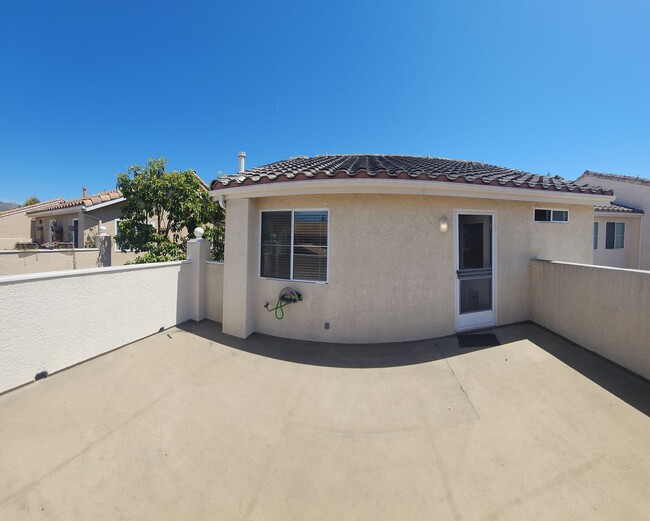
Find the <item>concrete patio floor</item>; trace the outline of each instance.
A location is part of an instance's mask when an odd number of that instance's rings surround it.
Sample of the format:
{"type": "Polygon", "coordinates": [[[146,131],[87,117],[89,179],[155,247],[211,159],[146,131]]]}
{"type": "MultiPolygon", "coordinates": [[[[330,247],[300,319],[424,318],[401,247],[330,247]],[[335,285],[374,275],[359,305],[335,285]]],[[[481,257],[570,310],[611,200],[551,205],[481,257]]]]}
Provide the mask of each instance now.
{"type": "Polygon", "coordinates": [[[648,519],[650,505],[650,385],[535,325],[523,324],[494,329],[503,345],[481,349],[460,349],[455,337],[389,346],[338,346],[287,341],[256,335],[243,342],[219,334],[219,325],[207,321],[173,328],[0,397],[0,519],[81,519],[396,520],[648,519]]]}

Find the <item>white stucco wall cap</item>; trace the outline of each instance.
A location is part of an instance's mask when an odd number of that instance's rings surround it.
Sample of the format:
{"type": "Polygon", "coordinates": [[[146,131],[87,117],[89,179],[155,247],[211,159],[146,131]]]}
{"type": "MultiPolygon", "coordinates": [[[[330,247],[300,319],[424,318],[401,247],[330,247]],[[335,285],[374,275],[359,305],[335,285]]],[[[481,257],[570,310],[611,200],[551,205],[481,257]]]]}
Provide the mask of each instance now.
{"type": "Polygon", "coordinates": [[[419,180],[383,179],[327,179],[278,183],[267,183],[259,185],[239,186],[234,188],[211,190],[210,195],[216,200],[222,197],[226,200],[235,199],[280,196],[303,195],[364,193],[370,194],[421,195],[455,197],[463,197],[520,201],[530,201],[544,203],[574,204],[590,206],[608,205],[616,196],[578,192],[550,191],[543,190],[456,183],[428,182],[419,180]]]}

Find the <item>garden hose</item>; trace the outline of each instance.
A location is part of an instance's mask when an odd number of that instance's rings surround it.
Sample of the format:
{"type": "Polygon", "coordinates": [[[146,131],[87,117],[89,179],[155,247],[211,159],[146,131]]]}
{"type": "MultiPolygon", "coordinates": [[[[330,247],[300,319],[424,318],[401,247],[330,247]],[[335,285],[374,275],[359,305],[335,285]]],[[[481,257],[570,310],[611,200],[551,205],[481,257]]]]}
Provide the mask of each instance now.
{"type": "Polygon", "coordinates": [[[303,301],[302,294],[290,287],[286,287],[281,291],[279,295],[278,300],[274,308],[269,308],[269,304],[270,303],[266,302],[264,307],[270,312],[275,312],[275,319],[282,320],[284,316],[284,312],[283,309],[286,305],[303,301]]]}
{"type": "Polygon", "coordinates": [[[269,303],[267,302],[264,307],[270,312],[275,312],[275,318],[279,320],[283,320],[284,314],[283,307],[284,307],[290,303],[286,302],[279,299],[276,304],[277,305],[273,308],[269,308],[269,303]]]}

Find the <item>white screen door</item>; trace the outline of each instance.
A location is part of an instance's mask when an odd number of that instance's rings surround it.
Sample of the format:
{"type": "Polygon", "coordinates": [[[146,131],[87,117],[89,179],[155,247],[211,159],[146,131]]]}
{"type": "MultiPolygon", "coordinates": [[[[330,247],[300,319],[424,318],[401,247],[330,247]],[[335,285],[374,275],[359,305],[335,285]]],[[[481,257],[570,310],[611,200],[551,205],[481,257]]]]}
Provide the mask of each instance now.
{"type": "Polygon", "coordinates": [[[494,214],[466,213],[459,212],[456,216],[455,236],[456,256],[456,330],[459,331],[491,326],[495,324],[494,303],[494,275],[493,271],[494,229],[494,214]]]}

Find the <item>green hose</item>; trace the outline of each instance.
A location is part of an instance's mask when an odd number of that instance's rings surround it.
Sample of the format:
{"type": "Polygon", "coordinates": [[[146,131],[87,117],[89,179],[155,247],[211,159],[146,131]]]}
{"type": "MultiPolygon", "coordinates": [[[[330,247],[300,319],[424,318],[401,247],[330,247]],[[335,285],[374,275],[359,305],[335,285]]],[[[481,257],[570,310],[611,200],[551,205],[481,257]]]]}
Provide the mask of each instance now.
{"type": "Polygon", "coordinates": [[[273,308],[268,308],[268,302],[265,306],[265,308],[270,312],[275,312],[275,318],[279,320],[283,320],[284,314],[283,307],[284,307],[290,303],[286,302],[281,301],[283,300],[278,300],[275,307],[273,308]]]}

